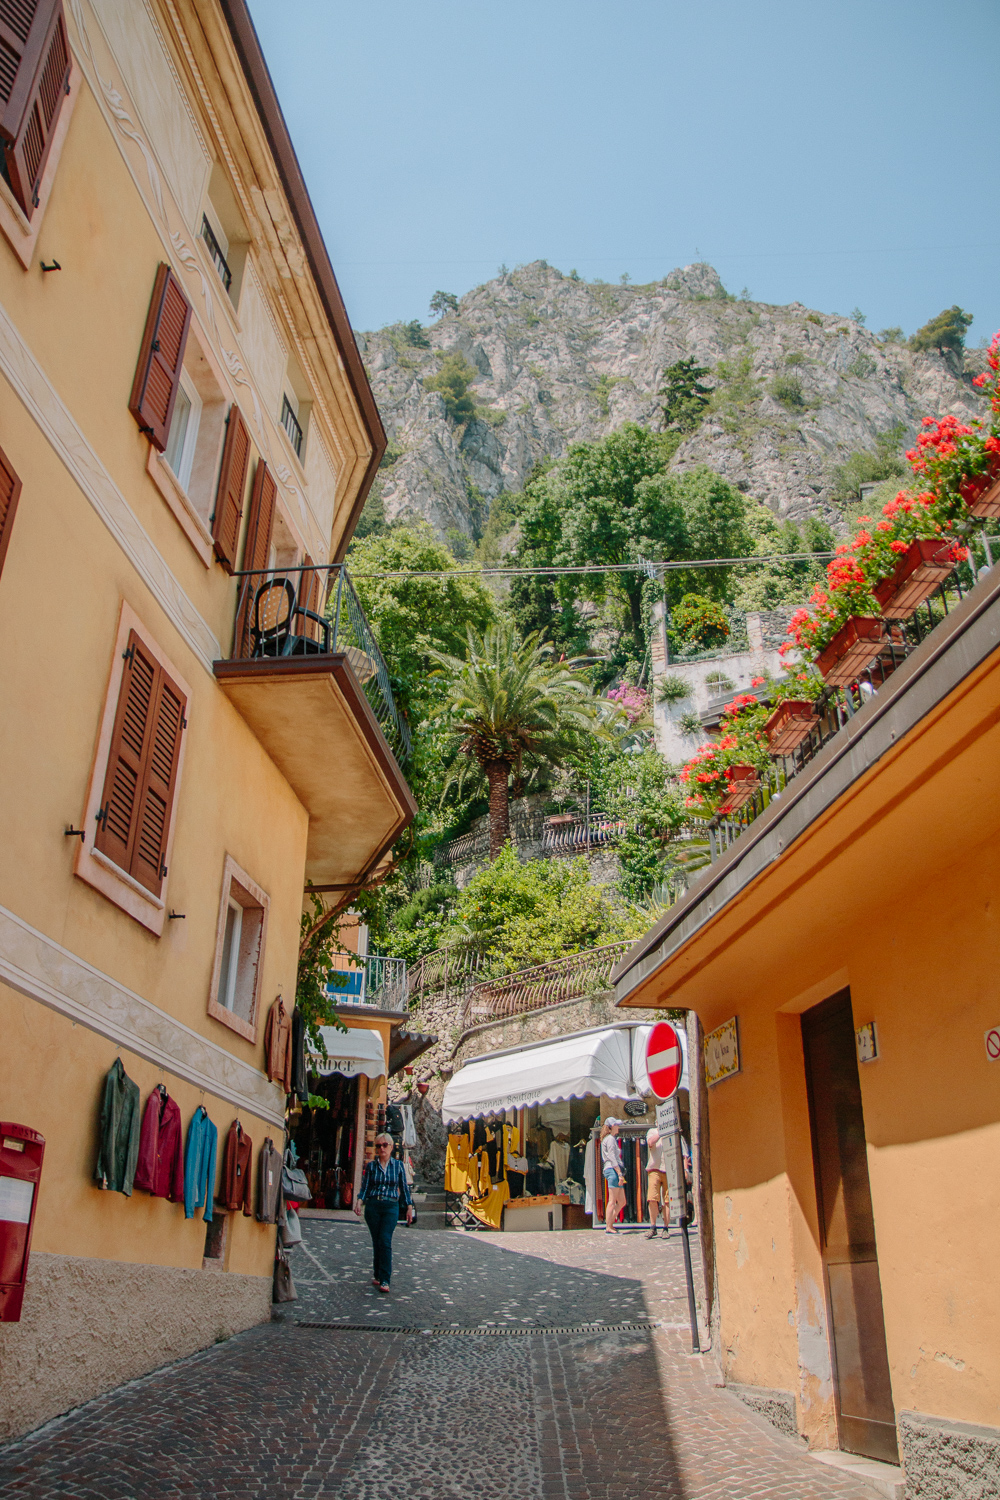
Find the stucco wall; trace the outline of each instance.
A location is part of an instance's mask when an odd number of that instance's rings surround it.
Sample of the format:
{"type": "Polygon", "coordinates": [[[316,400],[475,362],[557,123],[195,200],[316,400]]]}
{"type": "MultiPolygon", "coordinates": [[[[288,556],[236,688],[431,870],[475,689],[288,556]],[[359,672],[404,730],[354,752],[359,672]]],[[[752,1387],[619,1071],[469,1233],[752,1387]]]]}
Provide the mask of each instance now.
{"type": "Polygon", "coordinates": [[[31,1260],[21,1322],[0,1324],[0,1440],[9,1440],[118,1385],[270,1318],[271,1277],[174,1268],[101,1259],[34,1253],[31,1260]]]}

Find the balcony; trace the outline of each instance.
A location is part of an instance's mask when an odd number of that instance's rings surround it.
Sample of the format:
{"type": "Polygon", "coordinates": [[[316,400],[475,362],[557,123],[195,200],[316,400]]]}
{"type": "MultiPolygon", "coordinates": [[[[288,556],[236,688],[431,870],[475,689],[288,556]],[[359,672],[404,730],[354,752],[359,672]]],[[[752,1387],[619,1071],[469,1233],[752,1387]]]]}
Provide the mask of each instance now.
{"type": "Polygon", "coordinates": [[[347,891],[369,872],[413,818],[416,807],[401,769],[411,753],[409,730],[394,702],[388,669],[343,564],[236,574],[239,585],[231,657],[213,664],[218,683],[283,775],[310,816],[305,876],[318,890],[347,891]]]}
{"type": "Polygon", "coordinates": [[[281,423],[297,455],[301,460],[302,454],[303,430],[289,401],[285,394],[282,402],[281,423]]]}
{"type": "Polygon", "coordinates": [[[406,960],[371,954],[360,960],[353,960],[347,955],[336,955],[333,966],[338,977],[326,990],[338,1006],[360,1006],[405,1014],[409,1008],[409,990],[406,960]]]}
{"type": "Polygon", "coordinates": [[[221,247],[207,217],[203,215],[201,230],[201,236],[208,249],[210,257],[219,275],[225,289],[229,294],[232,284],[232,273],[221,247]]]}

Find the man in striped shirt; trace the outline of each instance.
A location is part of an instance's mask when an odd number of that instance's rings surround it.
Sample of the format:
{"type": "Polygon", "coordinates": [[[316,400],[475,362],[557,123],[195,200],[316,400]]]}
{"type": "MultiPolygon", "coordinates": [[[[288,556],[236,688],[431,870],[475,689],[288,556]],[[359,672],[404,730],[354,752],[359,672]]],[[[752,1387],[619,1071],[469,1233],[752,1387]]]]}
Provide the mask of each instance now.
{"type": "Polygon", "coordinates": [[[392,1236],[398,1220],[398,1205],[401,1197],[407,1206],[406,1223],[412,1223],[415,1213],[402,1161],[392,1158],[393,1142],[389,1134],[380,1134],[375,1139],[375,1159],[365,1164],[359,1193],[355,1205],[355,1212],[360,1216],[363,1207],[373,1246],[373,1284],[382,1293],[389,1293],[392,1267],[392,1236]]]}

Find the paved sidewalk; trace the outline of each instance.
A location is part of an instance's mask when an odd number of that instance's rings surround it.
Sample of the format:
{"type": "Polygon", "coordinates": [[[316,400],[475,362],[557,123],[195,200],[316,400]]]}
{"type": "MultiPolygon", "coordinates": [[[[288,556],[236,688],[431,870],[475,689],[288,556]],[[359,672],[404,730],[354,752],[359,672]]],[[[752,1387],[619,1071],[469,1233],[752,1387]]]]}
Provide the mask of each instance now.
{"type": "Polygon", "coordinates": [[[0,1452],[0,1495],[45,1500],[159,1500],[208,1495],[264,1500],[334,1497],[346,1500],[872,1500],[868,1487],[815,1461],[715,1384],[712,1359],[691,1357],[679,1239],[651,1242],[636,1234],[609,1238],[591,1232],[488,1235],[399,1230],[394,1240],[393,1294],[387,1299],[371,1289],[369,1239],[362,1225],[310,1220],[292,1266],[301,1297],[284,1320],[260,1327],[108,1395],[0,1452]],[[655,1321],[656,1329],[585,1329],[581,1325],[655,1321]],[[463,1333],[490,1324],[502,1333],[463,1333]]]}

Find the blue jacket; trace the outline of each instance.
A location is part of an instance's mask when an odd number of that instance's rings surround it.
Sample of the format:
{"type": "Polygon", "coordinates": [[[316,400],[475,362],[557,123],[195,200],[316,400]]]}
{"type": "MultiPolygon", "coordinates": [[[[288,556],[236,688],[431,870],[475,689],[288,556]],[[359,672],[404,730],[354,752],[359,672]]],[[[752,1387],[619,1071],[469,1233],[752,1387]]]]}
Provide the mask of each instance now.
{"type": "Polygon", "coordinates": [[[185,1154],[184,1193],[185,1218],[193,1218],[195,1209],[204,1206],[203,1222],[211,1222],[216,1170],[217,1128],[208,1116],[204,1106],[199,1106],[192,1117],[188,1130],[185,1154]]]}

